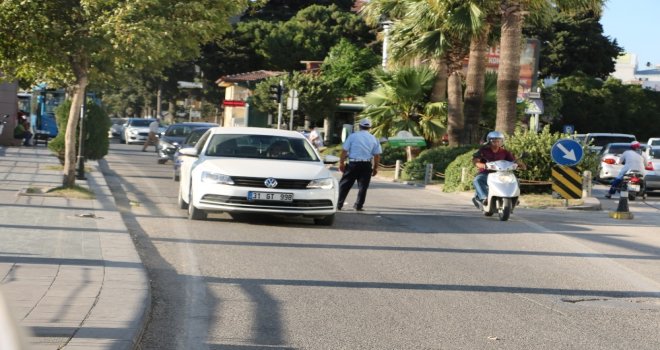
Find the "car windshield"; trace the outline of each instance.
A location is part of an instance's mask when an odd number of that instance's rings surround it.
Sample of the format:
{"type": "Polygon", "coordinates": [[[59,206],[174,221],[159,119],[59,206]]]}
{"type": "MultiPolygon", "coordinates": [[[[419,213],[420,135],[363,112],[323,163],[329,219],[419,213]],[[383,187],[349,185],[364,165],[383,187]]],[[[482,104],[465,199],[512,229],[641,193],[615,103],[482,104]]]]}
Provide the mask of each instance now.
{"type": "Polygon", "coordinates": [[[656,159],[660,158],[660,148],[654,147],[649,151],[651,157],[655,159],[656,159]]]}
{"type": "Polygon", "coordinates": [[[125,121],[124,119],[118,118],[112,118],[111,121],[113,125],[120,125],[124,123],[125,121]]]}
{"type": "Polygon", "coordinates": [[[611,145],[607,148],[603,148],[604,154],[617,154],[615,155],[621,154],[627,150],[631,149],[629,144],[624,144],[620,145],[611,145]]]}
{"type": "Polygon", "coordinates": [[[165,135],[166,136],[184,137],[188,135],[189,135],[192,130],[192,127],[184,125],[172,125],[166,130],[165,135]]]}
{"type": "Polygon", "coordinates": [[[301,161],[318,161],[319,159],[311,145],[302,138],[291,138],[283,136],[264,135],[222,134],[215,134],[209,141],[206,153],[209,156],[216,156],[240,158],[275,159],[281,159],[301,161]]]}
{"type": "Polygon", "coordinates": [[[602,147],[610,143],[630,143],[636,140],[634,137],[620,136],[592,136],[589,141],[591,146],[595,146],[602,147]]]}
{"type": "Polygon", "coordinates": [[[186,140],[185,139],[185,144],[192,146],[195,146],[199,140],[202,136],[209,128],[194,128],[190,133],[186,140]]]}
{"type": "Polygon", "coordinates": [[[149,125],[153,120],[145,119],[135,119],[130,122],[131,127],[132,126],[137,127],[148,127],[149,125]]]}

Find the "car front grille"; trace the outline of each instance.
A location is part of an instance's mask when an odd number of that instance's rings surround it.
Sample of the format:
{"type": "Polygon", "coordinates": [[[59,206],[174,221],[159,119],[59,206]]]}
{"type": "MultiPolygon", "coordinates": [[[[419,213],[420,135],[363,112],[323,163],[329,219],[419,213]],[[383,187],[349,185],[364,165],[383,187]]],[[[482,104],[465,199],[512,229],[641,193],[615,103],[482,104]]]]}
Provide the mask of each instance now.
{"type": "MultiPolygon", "coordinates": [[[[239,177],[231,176],[235,186],[249,187],[262,188],[267,188],[264,182],[265,182],[266,178],[239,177]]],[[[280,189],[306,189],[308,184],[309,184],[310,180],[283,179],[276,179],[278,184],[275,188],[280,189]]]]}
{"type": "Polygon", "coordinates": [[[307,208],[320,209],[330,209],[334,207],[331,200],[324,199],[318,200],[294,200],[290,202],[266,201],[249,201],[244,197],[231,196],[213,195],[207,194],[202,197],[201,201],[211,204],[235,205],[253,208],[277,208],[298,209],[303,210],[307,208]]]}

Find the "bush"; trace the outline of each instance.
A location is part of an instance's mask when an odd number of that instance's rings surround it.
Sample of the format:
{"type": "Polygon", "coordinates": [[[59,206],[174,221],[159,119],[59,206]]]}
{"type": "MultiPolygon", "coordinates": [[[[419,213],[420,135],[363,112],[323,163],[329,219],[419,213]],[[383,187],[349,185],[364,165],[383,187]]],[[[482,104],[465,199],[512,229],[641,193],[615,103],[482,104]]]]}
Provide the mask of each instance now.
{"type": "MultiPolygon", "coordinates": [[[[523,160],[527,166],[526,170],[517,171],[517,177],[522,180],[551,181],[551,169],[555,164],[551,157],[551,148],[559,139],[567,138],[567,135],[558,133],[550,133],[550,128],[547,126],[539,133],[516,130],[513,135],[505,140],[505,148],[518,157],[525,151],[526,156],[523,160]]],[[[477,169],[472,163],[472,154],[477,150],[474,149],[457,157],[455,161],[450,164],[445,172],[445,192],[468,190],[472,188],[472,181],[477,169]],[[461,183],[461,169],[464,167],[469,169],[469,176],[461,183]]],[[[586,144],[583,148],[584,158],[576,167],[581,173],[587,169],[596,175],[599,160],[597,154],[589,151],[586,144]]],[[[531,186],[525,191],[535,191],[535,189],[549,190],[548,186],[541,187],[531,186]]]]}
{"type": "MultiPolygon", "coordinates": [[[[88,100],[86,107],[87,109],[83,127],[85,136],[84,153],[85,159],[97,160],[102,158],[108,154],[109,147],[108,130],[111,125],[111,121],[104,109],[96,104],[88,100]]],[[[58,127],[60,131],[56,137],[48,143],[48,148],[56,154],[62,164],[64,164],[65,142],[65,137],[69,111],[71,106],[71,100],[66,100],[59,106],[55,110],[58,127]]],[[[79,127],[76,127],[76,153],[78,150],[78,135],[79,127]]]]}
{"type": "Polygon", "coordinates": [[[386,144],[382,144],[382,151],[380,163],[384,165],[395,165],[397,160],[402,160],[400,161],[405,162],[407,158],[406,151],[406,147],[392,147],[386,144]]]}
{"type": "Polygon", "coordinates": [[[433,164],[434,173],[436,172],[445,173],[448,165],[456,159],[456,157],[464,153],[468,150],[474,149],[474,146],[462,146],[456,147],[440,146],[423,151],[417,158],[416,158],[406,163],[402,174],[402,178],[408,180],[423,179],[425,174],[426,164],[431,163],[433,164]]]}
{"type": "Polygon", "coordinates": [[[473,156],[477,149],[478,148],[473,148],[460,155],[448,165],[445,171],[445,181],[443,189],[444,192],[465,191],[472,189],[472,181],[477,172],[477,169],[472,162],[473,156]],[[468,171],[463,179],[462,173],[464,168],[468,171]]]}

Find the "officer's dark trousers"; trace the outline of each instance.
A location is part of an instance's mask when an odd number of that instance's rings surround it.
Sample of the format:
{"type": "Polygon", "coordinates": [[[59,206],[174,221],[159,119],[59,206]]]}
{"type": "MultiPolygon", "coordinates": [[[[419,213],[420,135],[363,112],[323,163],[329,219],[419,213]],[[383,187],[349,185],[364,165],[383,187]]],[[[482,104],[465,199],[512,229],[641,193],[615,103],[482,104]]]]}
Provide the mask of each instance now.
{"type": "Polygon", "coordinates": [[[348,194],[356,179],[358,183],[358,190],[357,199],[354,205],[354,207],[359,209],[363,207],[366,198],[367,190],[369,186],[372,173],[372,162],[352,162],[347,164],[344,172],[339,184],[339,195],[337,207],[341,209],[348,194]]]}

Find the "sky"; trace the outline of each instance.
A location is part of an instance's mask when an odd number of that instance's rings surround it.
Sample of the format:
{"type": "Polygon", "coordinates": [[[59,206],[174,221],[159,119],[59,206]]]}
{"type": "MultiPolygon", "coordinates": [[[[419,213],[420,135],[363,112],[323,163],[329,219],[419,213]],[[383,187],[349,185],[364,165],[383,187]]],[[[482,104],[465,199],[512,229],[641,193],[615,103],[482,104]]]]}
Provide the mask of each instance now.
{"type": "Polygon", "coordinates": [[[660,65],[660,0],[607,0],[601,22],[603,29],[605,35],[617,40],[618,45],[622,47],[625,52],[637,54],[638,69],[647,69],[645,65],[648,61],[653,65],[660,65]]]}

